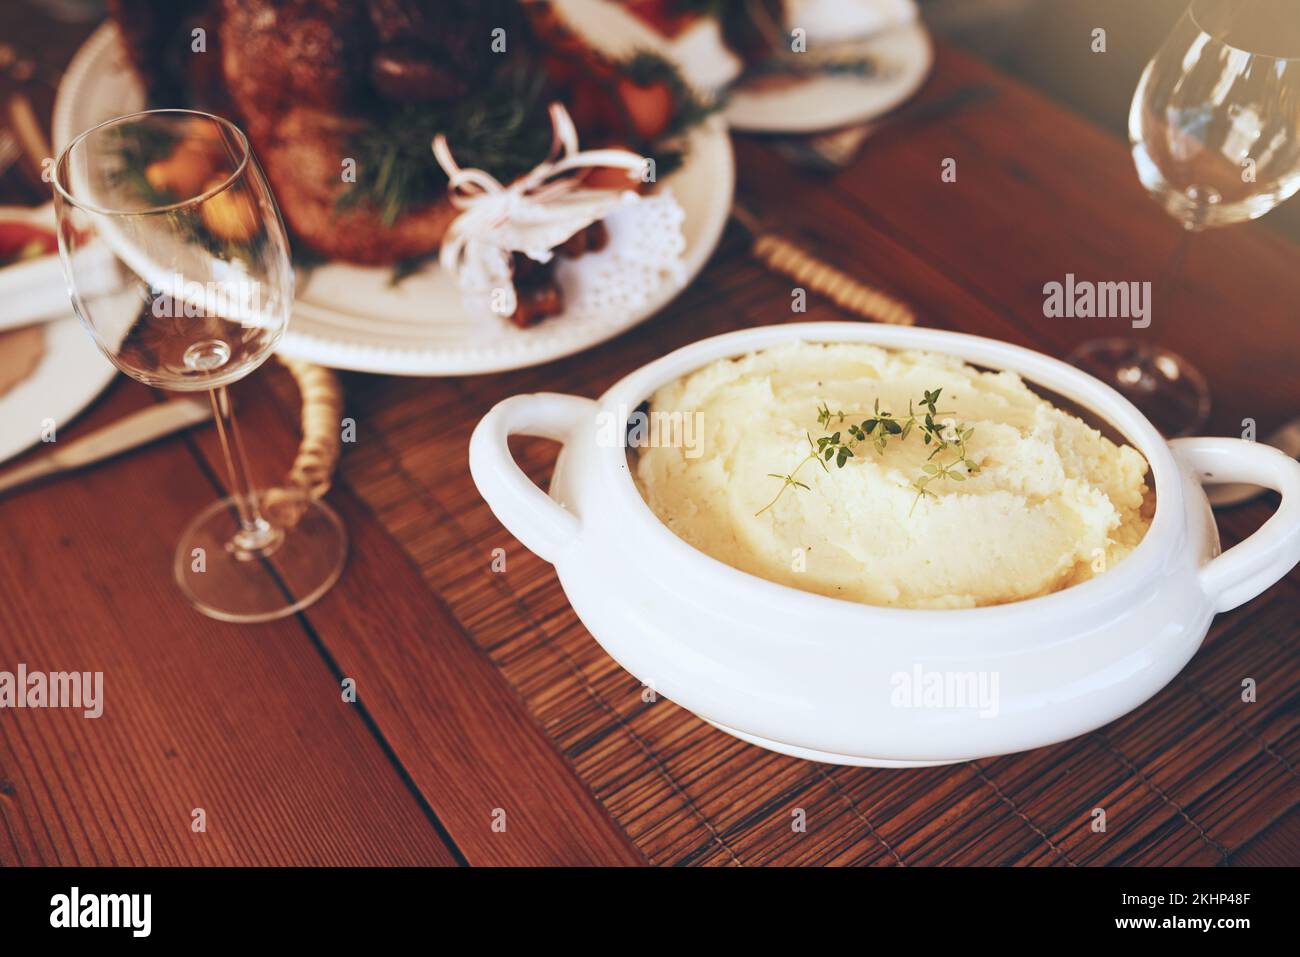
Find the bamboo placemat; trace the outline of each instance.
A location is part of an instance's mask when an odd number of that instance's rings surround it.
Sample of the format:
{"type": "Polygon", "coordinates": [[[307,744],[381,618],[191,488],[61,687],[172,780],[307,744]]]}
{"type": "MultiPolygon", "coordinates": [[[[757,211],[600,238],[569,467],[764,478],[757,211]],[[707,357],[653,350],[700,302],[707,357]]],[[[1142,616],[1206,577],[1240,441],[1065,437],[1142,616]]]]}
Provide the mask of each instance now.
{"type": "MultiPolygon", "coordinates": [[[[621,375],[668,349],[714,332],[783,318],[771,313],[777,287],[733,244],[666,316],[591,353],[540,369],[484,378],[424,381],[347,377],[347,413],[358,420],[359,440],[344,456],[341,476],[407,552],[462,626],[504,675],[577,773],[652,863],[720,865],[807,864],[1224,864],[1238,855],[1267,856],[1269,827],[1293,830],[1300,796],[1300,712],[1289,689],[1300,687],[1300,647],[1294,578],[1239,611],[1219,618],[1197,657],[1173,683],[1144,707],[1096,732],[1047,749],[955,766],[912,770],[848,769],[801,761],[754,748],[718,731],[667,700],[643,701],[641,685],[603,652],[572,612],[551,567],[525,550],[491,515],[467,476],[466,447],[474,424],[495,400],[516,392],[544,389],[596,396],[621,375]],[[1256,704],[1240,702],[1240,679],[1255,676],[1261,688],[1256,704]],[[1106,832],[1091,829],[1095,808],[1106,810],[1106,832]],[[494,549],[504,549],[506,571],[493,572],[494,549]],[[800,810],[807,830],[792,827],[800,810]]],[[[555,454],[552,444],[524,439],[515,450],[522,468],[544,486],[555,454]]],[[[1250,519],[1228,516],[1226,536],[1250,531],[1250,519]]],[[[839,318],[820,303],[800,319],[839,318]]]]}

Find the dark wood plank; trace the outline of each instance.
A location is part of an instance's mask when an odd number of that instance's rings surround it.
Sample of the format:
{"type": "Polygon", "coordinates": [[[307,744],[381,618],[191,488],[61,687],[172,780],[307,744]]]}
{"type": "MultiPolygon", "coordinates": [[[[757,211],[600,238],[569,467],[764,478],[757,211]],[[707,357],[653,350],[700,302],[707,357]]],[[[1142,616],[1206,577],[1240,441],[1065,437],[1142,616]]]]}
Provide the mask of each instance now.
{"type": "MultiPolygon", "coordinates": [[[[474,862],[509,863],[640,863],[643,859],[582,787],[490,666],[465,640],[414,571],[401,578],[407,559],[381,534],[371,533],[364,509],[346,501],[341,504],[354,539],[353,572],[328,601],[337,610],[314,613],[319,631],[306,619],[269,627],[316,643],[321,667],[336,680],[341,673],[360,677],[363,702],[357,713],[383,721],[410,760],[412,780],[444,810],[450,810],[452,823],[465,833],[474,862]],[[397,645],[402,654],[388,655],[386,647],[357,652],[368,630],[397,645]],[[504,807],[508,821],[506,833],[491,831],[493,808],[504,807]],[[419,701],[429,721],[417,721],[409,709],[419,701]],[[361,607],[377,612],[379,621],[361,621],[361,607]],[[411,663],[406,656],[413,646],[420,658],[411,663]]],[[[72,51],[88,28],[47,30],[45,21],[25,22],[50,76],[72,51]]],[[[295,445],[292,431],[278,421],[277,442],[264,446],[256,421],[247,432],[255,449],[280,453],[280,458],[258,463],[269,477],[281,473],[295,445]]],[[[33,492],[41,508],[54,508],[54,500],[44,490],[33,492]]],[[[38,107],[48,106],[53,89],[35,89],[38,107]]],[[[160,633],[137,614],[128,617],[133,626],[160,633]]],[[[211,442],[204,437],[190,448],[211,454],[211,442]]],[[[279,724],[296,728],[310,716],[279,724]]],[[[169,567],[161,587],[170,586],[169,567]]]]}
{"type": "MultiPolygon", "coordinates": [[[[440,827],[471,863],[909,864],[1300,863],[1296,787],[1300,734],[1286,692],[1300,676],[1297,581],[1220,620],[1187,671],[1151,703],[1099,732],[1052,748],[957,767],[900,771],[823,767],[757,750],[719,733],[666,700],[644,701],[640,687],[599,649],[571,612],[551,570],[504,533],[476,494],[464,462],[469,430],[496,399],[539,388],[593,395],[636,366],[704,335],[764,323],[843,317],[815,298],[807,315],[790,314],[790,284],[749,261],[744,233],[733,229],[703,275],[663,314],[615,341],[561,363],[478,379],[419,381],[348,376],[349,413],[358,419],[360,440],[344,459],[336,502],[355,537],[352,563],[338,589],[297,621],[245,630],[215,625],[178,606],[168,570],[173,536],[191,511],[214,495],[211,436],[160,447],[76,480],[0,503],[0,527],[16,545],[0,556],[0,669],[18,652],[109,662],[108,688],[127,687],[130,704],[93,722],[52,711],[0,717],[0,861],[57,862],[405,862],[450,860],[440,827]],[[214,795],[207,841],[186,832],[193,791],[214,795]],[[1268,675],[1267,695],[1240,708],[1236,685],[1243,672],[1268,675]],[[339,677],[356,677],[362,701],[338,712],[339,677]],[[1088,828],[1090,808],[1104,805],[1113,826],[1102,836],[1088,828]],[[507,549],[508,573],[487,571],[494,547],[507,549]],[[125,537],[142,511],[151,517],[140,537],[125,537]],[[793,810],[806,814],[806,831],[789,827],[793,810]],[[506,831],[491,829],[496,808],[506,811],[506,831]]],[[[927,97],[983,81],[998,86],[998,97],[944,121],[886,129],[851,168],[832,178],[800,175],[759,140],[738,139],[740,183],[748,201],[824,257],[909,299],[928,325],[972,331],[1062,354],[1082,338],[1123,328],[1042,317],[1042,283],[1065,277],[1160,281],[1178,230],[1142,192],[1123,144],[942,43],[927,97]],[[958,183],[940,182],[939,162],[958,159],[958,183]]],[[[1188,266],[1188,292],[1175,303],[1158,300],[1150,334],[1184,352],[1208,374],[1217,399],[1211,430],[1235,435],[1249,416],[1264,434],[1300,406],[1300,380],[1291,369],[1300,339],[1290,307],[1300,290],[1293,248],[1256,223],[1199,237],[1188,266]]],[[[240,391],[255,463],[269,479],[282,474],[294,447],[292,390],[269,368],[240,391]]],[[[1268,515],[1268,502],[1219,517],[1228,542],[1246,535],[1268,515]]],[[[534,441],[519,445],[522,467],[545,483],[554,449],[534,441]]],[[[145,397],[127,388],[93,413],[108,418],[145,397]]],[[[72,43],[42,35],[53,56],[72,43]]]]}
{"type": "MultiPolygon", "coordinates": [[[[570,769],[490,662],[476,649],[424,583],[417,570],[362,505],[344,489],[330,496],[352,535],[350,562],[339,584],[303,616],[337,673],[355,679],[361,705],[470,864],[553,865],[644,863],[644,859],[570,769]],[[505,831],[493,828],[504,811],[505,831]]],[[[268,482],[285,471],[295,448],[296,404],[282,409],[264,382],[257,379],[240,384],[241,412],[249,454],[268,482]]],[[[220,461],[214,435],[196,436],[195,442],[215,470],[220,461]]],[[[371,441],[363,423],[358,442],[371,441]]],[[[282,369],[262,372],[287,378],[282,369]]]]}
{"type": "MultiPolygon", "coordinates": [[[[183,525],[217,493],[182,441],[172,438],[117,461],[0,500],[0,670],[102,671],[104,703],[100,718],[54,709],[0,711],[0,864],[242,864],[452,864],[457,859],[356,708],[342,700],[339,684],[297,619],[256,626],[223,625],[193,612],[171,579],[172,552],[183,525]],[[206,833],[190,830],[194,808],[206,811],[206,833]]],[[[121,380],[85,420],[59,434],[68,439],[154,400],[146,388],[121,380]]]]}

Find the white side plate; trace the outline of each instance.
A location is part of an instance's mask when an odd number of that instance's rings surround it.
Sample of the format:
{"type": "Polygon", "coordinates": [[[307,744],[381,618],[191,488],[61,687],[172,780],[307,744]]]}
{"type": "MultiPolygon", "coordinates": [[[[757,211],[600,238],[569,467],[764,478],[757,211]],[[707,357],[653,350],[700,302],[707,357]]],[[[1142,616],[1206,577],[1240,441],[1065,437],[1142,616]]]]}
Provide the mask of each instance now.
{"type": "MultiPolygon", "coordinates": [[[[40,441],[47,419],[55,425],[55,435],[94,400],[116,374],[116,369],[102,354],[74,314],[68,302],[68,317],[44,323],[45,353],[34,372],[0,398],[0,461],[8,460],[40,441]]],[[[54,230],[53,207],[47,206],[36,209],[0,207],[0,220],[11,222],[22,221],[54,230]]]]}
{"type": "MultiPolygon", "coordinates": [[[[759,89],[741,84],[729,90],[725,119],[735,130],[769,133],[811,133],[864,122],[886,114],[912,96],[922,86],[933,65],[933,50],[929,35],[912,0],[900,0],[884,9],[837,12],[830,3],[819,3],[821,21],[807,24],[810,51],[836,26],[872,22],[885,15],[899,25],[885,28],[861,45],[864,53],[878,59],[887,71],[879,77],[818,75],[780,88],[759,89]]],[[[731,79],[735,74],[720,61],[735,59],[714,30],[718,48],[714,56],[681,38],[667,38],[612,0],[555,0],[555,6],[569,26],[588,42],[612,56],[622,57],[646,48],[677,63],[684,76],[700,80],[707,76],[731,79]]],[[[696,83],[708,90],[724,84],[696,83]]],[[[855,0],[855,5],[869,4],[871,0],[855,0]]]]}
{"type": "Polygon", "coordinates": [[[876,77],[820,75],[779,89],[751,90],[742,85],[732,91],[726,113],[727,122],[736,130],[772,133],[811,133],[869,121],[887,113],[904,102],[920,89],[930,72],[933,61],[933,49],[928,32],[922,23],[915,21],[881,33],[864,45],[864,49],[883,63],[886,74],[876,77]]]}

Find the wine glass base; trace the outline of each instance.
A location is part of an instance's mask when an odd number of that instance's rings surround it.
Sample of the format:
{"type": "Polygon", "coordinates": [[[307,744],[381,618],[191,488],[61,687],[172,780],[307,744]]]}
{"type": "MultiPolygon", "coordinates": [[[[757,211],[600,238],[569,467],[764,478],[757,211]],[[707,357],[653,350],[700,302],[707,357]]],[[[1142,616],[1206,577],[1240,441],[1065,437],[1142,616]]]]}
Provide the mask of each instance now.
{"type": "Polygon", "coordinates": [[[1188,435],[1198,430],[1208,418],[1211,403],[1208,386],[1199,371],[1187,360],[1169,351],[1124,337],[1086,341],[1067,356],[1068,361],[1114,388],[1139,409],[1167,439],[1188,435]]]}
{"type": "Polygon", "coordinates": [[[211,504],[196,517],[183,533],[175,555],[174,571],[177,582],[188,599],[204,615],[227,622],[246,623],[270,621],[291,615],[311,605],[338,580],[346,560],[347,534],[337,514],[323,502],[305,498],[293,506],[301,515],[293,526],[283,526],[268,548],[257,554],[248,553],[231,543],[239,522],[233,496],[211,504]]]}

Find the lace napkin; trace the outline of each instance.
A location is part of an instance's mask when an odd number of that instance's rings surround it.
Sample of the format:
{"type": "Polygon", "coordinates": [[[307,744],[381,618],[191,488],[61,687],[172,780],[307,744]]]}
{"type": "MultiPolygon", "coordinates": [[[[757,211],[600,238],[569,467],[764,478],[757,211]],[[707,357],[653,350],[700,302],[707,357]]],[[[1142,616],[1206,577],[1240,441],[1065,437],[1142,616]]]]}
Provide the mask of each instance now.
{"type": "Polygon", "coordinates": [[[648,167],[646,158],[622,149],[579,150],[576,130],[565,108],[557,103],[549,107],[554,132],[551,153],[538,167],[505,186],[483,170],[459,167],[441,133],[432,143],[435,157],[448,176],[450,201],[462,211],[448,229],[441,248],[440,264],[457,276],[467,308],[477,313],[485,309],[501,315],[511,315],[517,304],[511,264],[512,253],[520,253],[540,263],[550,262],[556,247],[597,221],[605,221],[610,240],[605,249],[562,263],[556,274],[566,294],[565,315],[643,308],[665,283],[680,281],[685,243],[681,230],[684,213],[668,187],[644,198],[632,189],[584,187],[582,171],[597,168],[625,170],[631,186],[648,167]]]}

